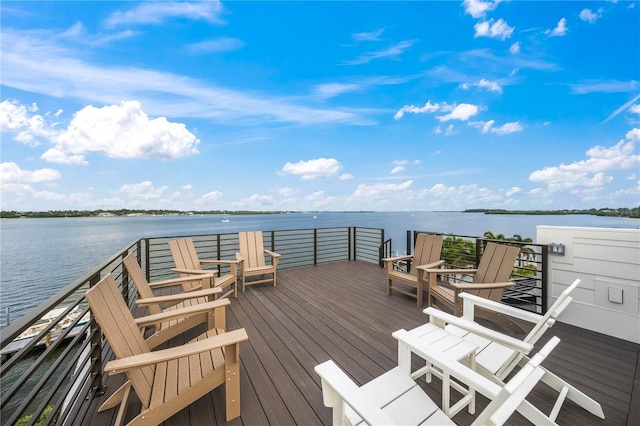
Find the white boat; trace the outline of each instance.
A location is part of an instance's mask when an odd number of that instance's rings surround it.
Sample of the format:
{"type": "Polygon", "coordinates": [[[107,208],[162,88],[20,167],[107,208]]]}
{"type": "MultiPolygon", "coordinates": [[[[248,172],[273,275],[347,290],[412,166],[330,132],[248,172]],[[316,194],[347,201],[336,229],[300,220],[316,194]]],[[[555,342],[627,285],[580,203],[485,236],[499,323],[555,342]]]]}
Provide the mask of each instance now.
{"type": "Polygon", "coordinates": [[[228,214],[224,213],[226,214],[223,214],[223,218],[222,218],[221,222],[226,223],[230,222],[228,214]]]}
{"type": "MultiPolygon", "coordinates": [[[[3,356],[16,352],[28,344],[30,340],[38,336],[43,330],[60,317],[67,308],[64,307],[51,310],[33,325],[28,328],[4,348],[0,351],[0,355],[3,356]]],[[[81,313],[80,308],[76,307],[61,319],[57,323],[35,346],[47,346],[52,342],[58,339],[61,335],[73,322],[81,313]]],[[[90,318],[89,311],[79,321],[66,337],[71,338],[78,334],[90,318]]]]}

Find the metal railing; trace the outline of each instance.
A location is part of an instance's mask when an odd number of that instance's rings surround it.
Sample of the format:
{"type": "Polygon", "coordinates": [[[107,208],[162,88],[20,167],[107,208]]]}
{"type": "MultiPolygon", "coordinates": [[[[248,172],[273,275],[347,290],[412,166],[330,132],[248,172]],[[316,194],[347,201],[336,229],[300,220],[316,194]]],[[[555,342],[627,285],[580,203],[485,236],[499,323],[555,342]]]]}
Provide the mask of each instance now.
{"type": "MultiPolygon", "coordinates": [[[[13,425],[19,421],[25,424],[81,424],[91,408],[91,399],[103,391],[103,364],[111,358],[112,353],[99,327],[91,315],[83,294],[109,273],[113,275],[131,309],[135,308],[136,288],[131,285],[122,261],[129,253],[134,253],[150,281],[154,281],[172,276],[169,270],[174,266],[167,244],[169,240],[182,237],[177,237],[144,238],[122,248],[101,264],[2,330],[0,334],[0,350],[3,354],[0,369],[0,409],[2,413],[2,424],[13,425]],[[31,329],[53,310],[64,308],[30,338],[16,341],[24,332],[31,329]]],[[[263,232],[265,247],[282,254],[278,268],[285,268],[345,260],[358,260],[376,264],[380,263],[380,248],[384,242],[383,229],[353,227],[268,231],[263,232]]],[[[239,246],[237,234],[190,235],[201,258],[219,259],[234,258],[239,246]]]]}

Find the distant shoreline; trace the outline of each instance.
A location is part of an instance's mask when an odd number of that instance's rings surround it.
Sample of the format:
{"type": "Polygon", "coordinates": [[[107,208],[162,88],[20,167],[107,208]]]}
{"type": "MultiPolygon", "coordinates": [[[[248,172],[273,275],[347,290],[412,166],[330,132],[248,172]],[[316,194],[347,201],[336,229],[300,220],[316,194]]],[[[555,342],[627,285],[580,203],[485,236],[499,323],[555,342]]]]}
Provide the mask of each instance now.
{"type": "MultiPolygon", "coordinates": [[[[119,209],[117,210],[71,210],[39,212],[35,211],[0,211],[0,218],[9,219],[42,218],[96,217],[169,216],[180,215],[184,216],[201,215],[242,215],[322,213],[327,211],[224,211],[220,210],[208,211],[149,210],[142,210],[119,209]]],[[[435,211],[449,213],[470,213],[522,215],[577,215],[581,214],[588,215],[633,218],[640,218],[640,206],[632,208],[619,208],[555,210],[514,210],[492,209],[469,209],[462,211],[435,211]]],[[[329,213],[375,213],[375,211],[332,211],[329,213]]]]}

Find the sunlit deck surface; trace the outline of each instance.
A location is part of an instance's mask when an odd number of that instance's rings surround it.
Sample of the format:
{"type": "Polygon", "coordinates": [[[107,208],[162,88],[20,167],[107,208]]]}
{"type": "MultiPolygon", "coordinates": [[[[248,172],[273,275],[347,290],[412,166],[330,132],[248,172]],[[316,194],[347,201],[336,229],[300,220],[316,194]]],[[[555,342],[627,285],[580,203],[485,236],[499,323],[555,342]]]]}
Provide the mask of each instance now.
{"type": "MultiPolygon", "coordinates": [[[[352,261],[284,269],[278,272],[278,286],[260,285],[250,287],[227,307],[227,329],[245,327],[250,340],[241,344],[241,417],[228,423],[250,425],[331,425],[331,411],[322,404],[320,379],[313,371],[314,365],[333,358],[358,384],[363,384],[397,364],[397,342],[390,334],[401,328],[410,329],[424,323],[428,319],[416,305],[415,300],[399,294],[385,295],[385,270],[369,263],[352,261]]],[[[582,390],[602,405],[607,419],[599,419],[571,402],[566,402],[557,420],[560,425],[639,425],[640,421],[639,345],[564,324],[558,322],[539,342],[537,349],[553,335],[560,337],[562,342],[544,363],[546,367],[582,390]]],[[[166,421],[164,425],[182,425],[225,424],[224,391],[218,388],[166,421]]],[[[538,385],[528,400],[545,412],[549,413],[556,395],[544,385],[538,385]]],[[[115,417],[115,409],[97,414],[97,405],[103,401],[104,397],[94,399],[91,418],[77,419],[78,424],[111,425],[115,417]]],[[[436,402],[440,401],[440,381],[435,379],[429,384],[418,380],[436,402]]],[[[453,418],[460,425],[470,424],[473,419],[465,410],[453,418]]],[[[107,395],[113,392],[121,382],[120,378],[108,378],[107,395]]],[[[139,403],[130,401],[127,420],[139,411],[139,403]]],[[[509,420],[509,424],[529,424],[517,414],[509,420]]],[[[477,413],[486,406],[487,400],[479,396],[477,413]]]]}

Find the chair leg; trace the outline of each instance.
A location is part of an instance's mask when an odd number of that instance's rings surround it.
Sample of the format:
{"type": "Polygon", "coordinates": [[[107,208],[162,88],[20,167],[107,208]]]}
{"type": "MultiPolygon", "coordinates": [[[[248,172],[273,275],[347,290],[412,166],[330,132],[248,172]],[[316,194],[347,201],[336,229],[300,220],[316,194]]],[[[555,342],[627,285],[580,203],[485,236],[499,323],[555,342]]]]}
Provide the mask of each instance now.
{"type": "Polygon", "coordinates": [[[226,420],[229,421],[240,416],[240,384],[239,353],[239,343],[225,347],[225,365],[226,377],[225,388],[226,410],[226,420]]]}
{"type": "Polygon", "coordinates": [[[131,386],[128,380],[111,395],[107,399],[99,408],[97,412],[101,412],[112,408],[123,402],[124,397],[128,395],[128,392],[131,386]]]}

